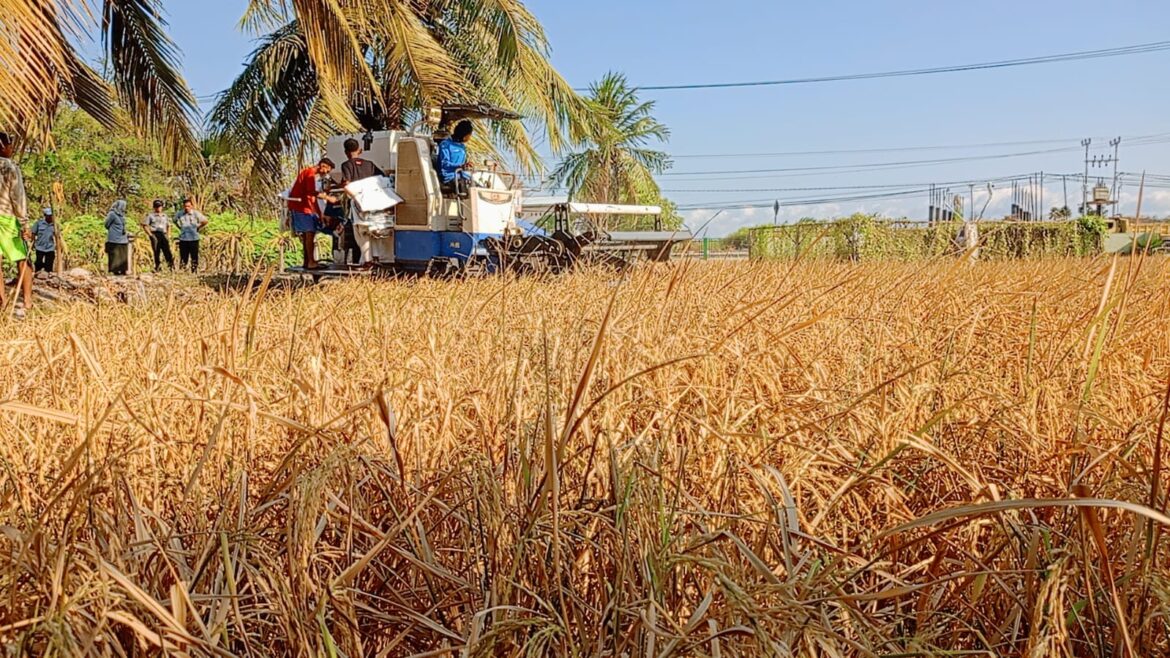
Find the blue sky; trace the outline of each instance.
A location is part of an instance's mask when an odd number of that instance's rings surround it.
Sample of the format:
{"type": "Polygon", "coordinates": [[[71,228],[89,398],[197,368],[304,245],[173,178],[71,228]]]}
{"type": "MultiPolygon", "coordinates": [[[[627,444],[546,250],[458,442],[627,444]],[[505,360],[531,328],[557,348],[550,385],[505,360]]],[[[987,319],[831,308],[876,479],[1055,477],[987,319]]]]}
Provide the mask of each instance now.
{"type": "MultiPolygon", "coordinates": [[[[691,225],[701,225],[715,210],[700,207],[749,201],[771,206],[771,198],[786,202],[779,221],[863,211],[914,217],[925,215],[926,195],[805,205],[801,200],[873,193],[862,191],[788,189],[888,186],[895,191],[917,190],[932,182],[979,180],[1046,171],[1045,206],[1063,204],[1059,174],[1083,170],[1083,154],[1076,149],[1081,137],[1094,137],[1094,155],[1105,152],[1108,137],[1170,134],[1170,51],[1125,57],[929,76],[765,88],[646,92],[673,135],[664,149],[677,156],[671,174],[659,179],[669,197],[692,209],[686,213],[691,225]],[[692,157],[714,155],[924,147],[1038,141],[1042,143],[923,150],[746,157],[692,157]],[[964,158],[981,159],[877,169],[847,169],[847,165],[964,158]],[[759,170],[838,166],[812,172],[759,172],[759,170]],[[753,170],[751,174],[687,173],[753,170]]],[[[776,79],[965,64],[1167,40],[1170,3],[1150,0],[1051,0],[960,2],[915,0],[798,2],[731,0],[727,2],[610,0],[530,0],[527,4],[544,25],[553,48],[552,61],[569,81],[582,87],[612,70],[625,73],[633,84],[651,85],[776,79]]],[[[167,1],[172,34],[183,50],[185,73],[198,95],[211,94],[224,88],[237,72],[252,43],[233,28],[245,5],[245,0],[167,1]]],[[[1170,175],[1170,143],[1128,144],[1122,139],[1121,170],[1170,175]]],[[[708,228],[712,235],[774,219],[769,208],[725,210],[708,228]]],[[[1149,188],[1142,213],[1170,214],[1170,189],[1149,188]]],[[[1006,213],[1010,195],[1004,182],[994,192],[987,215],[1006,213]]],[[[1136,184],[1122,186],[1123,211],[1133,213],[1136,184]]],[[[1080,184],[1069,182],[1070,206],[1079,202],[1080,184]]],[[[970,190],[964,183],[951,187],[951,194],[970,190]]],[[[976,193],[977,209],[987,200],[984,191],[976,193]]]]}

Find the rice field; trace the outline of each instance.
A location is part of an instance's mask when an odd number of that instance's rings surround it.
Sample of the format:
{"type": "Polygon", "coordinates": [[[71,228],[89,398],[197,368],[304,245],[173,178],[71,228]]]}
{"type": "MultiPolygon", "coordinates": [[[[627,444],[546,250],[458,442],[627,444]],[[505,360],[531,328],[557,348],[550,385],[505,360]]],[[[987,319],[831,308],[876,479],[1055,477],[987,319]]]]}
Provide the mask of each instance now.
{"type": "Polygon", "coordinates": [[[555,278],[342,282],[292,290],[266,285],[194,302],[159,296],[141,305],[83,304],[33,313],[26,322],[0,321],[0,640],[2,656],[1153,656],[1170,654],[1170,546],[1164,438],[1170,381],[1170,260],[1154,258],[982,263],[683,263],[638,269],[626,276],[591,270],[555,278]]]}

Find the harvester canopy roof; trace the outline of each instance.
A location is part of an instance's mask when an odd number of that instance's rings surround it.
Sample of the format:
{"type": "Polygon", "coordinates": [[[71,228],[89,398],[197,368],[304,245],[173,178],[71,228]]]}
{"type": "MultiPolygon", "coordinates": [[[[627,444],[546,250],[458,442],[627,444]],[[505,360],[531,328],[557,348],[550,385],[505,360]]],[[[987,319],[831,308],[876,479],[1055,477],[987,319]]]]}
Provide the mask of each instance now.
{"type": "Polygon", "coordinates": [[[502,108],[483,103],[477,104],[451,104],[442,106],[439,126],[448,126],[453,123],[465,119],[484,119],[496,121],[509,120],[517,120],[521,118],[519,114],[502,108]]]}
{"type": "Polygon", "coordinates": [[[555,210],[562,210],[572,214],[615,215],[659,215],[663,212],[660,206],[650,205],[631,205],[571,202],[565,197],[533,197],[523,199],[522,213],[526,216],[543,216],[555,210]]]}

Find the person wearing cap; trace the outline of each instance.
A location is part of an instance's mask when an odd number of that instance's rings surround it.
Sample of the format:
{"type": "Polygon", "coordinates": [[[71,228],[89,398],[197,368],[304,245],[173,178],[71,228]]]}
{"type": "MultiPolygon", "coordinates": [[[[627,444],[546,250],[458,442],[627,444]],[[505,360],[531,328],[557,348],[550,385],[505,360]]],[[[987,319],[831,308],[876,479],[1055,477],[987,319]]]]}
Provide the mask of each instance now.
{"type": "Polygon", "coordinates": [[[35,222],[31,230],[36,253],[35,272],[54,272],[56,249],[56,231],[54,213],[52,208],[45,207],[43,211],[42,218],[35,222]]]}
{"type": "MultiPolygon", "coordinates": [[[[33,273],[29,264],[27,242],[32,236],[27,225],[27,206],[22,174],[18,165],[11,159],[15,151],[15,139],[5,132],[0,132],[0,257],[16,263],[18,274],[18,285],[23,297],[23,306],[18,305],[15,311],[16,317],[23,318],[27,309],[32,307],[32,287],[33,273]]],[[[0,306],[5,303],[5,286],[0,282],[0,306]]]]}
{"type": "Polygon", "coordinates": [[[143,219],[143,227],[151,241],[154,261],[155,272],[161,271],[161,259],[165,258],[168,268],[174,271],[174,259],[170,244],[171,219],[164,211],[164,204],[160,199],[153,202],[152,212],[143,219]]]}

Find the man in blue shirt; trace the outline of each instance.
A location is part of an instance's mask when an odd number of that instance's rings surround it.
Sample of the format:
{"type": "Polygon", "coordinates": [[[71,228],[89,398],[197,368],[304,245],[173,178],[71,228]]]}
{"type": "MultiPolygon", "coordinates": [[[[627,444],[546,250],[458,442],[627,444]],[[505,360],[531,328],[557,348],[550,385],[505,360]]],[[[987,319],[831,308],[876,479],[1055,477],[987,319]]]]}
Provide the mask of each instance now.
{"type": "Polygon", "coordinates": [[[36,254],[35,272],[54,272],[56,244],[55,233],[56,229],[53,210],[46,207],[43,212],[43,217],[33,225],[32,232],[36,254]]]}
{"type": "Polygon", "coordinates": [[[438,148],[439,176],[443,191],[450,193],[456,191],[456,178],[462,181],[464,187],[471,181],[470,173],[461,169],[467,164],[467,149],[465,144],[472,137],[473,127],[470,121],[464,120],[458,123],[451,137],[441,142],[438,148]]]}

